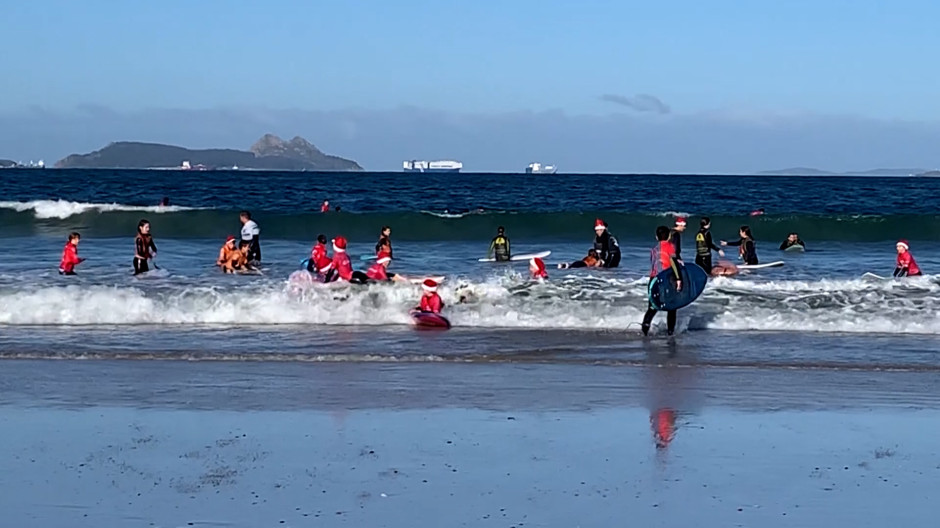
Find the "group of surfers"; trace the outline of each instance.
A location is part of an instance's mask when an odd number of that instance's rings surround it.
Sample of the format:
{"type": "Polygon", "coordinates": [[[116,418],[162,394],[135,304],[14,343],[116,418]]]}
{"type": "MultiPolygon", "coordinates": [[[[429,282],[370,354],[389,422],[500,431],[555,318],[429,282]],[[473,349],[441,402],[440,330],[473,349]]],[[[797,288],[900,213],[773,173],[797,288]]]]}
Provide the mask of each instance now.
{"type": "MultiPolygon", "coordinates": [[[[338,236],[331,240],[332,256],[328,256],[327,237],[320,234],[305,264],[307,271],[322,282],[344,281],[361,284],[372,282],[410,281],[407,277],[387,271],[393,257],[390,226],[384,226],[375,247],[375,261],[365,272],[353,270],[348,254],[346,237],[338,236]]],[[[712,253],[716,252],[723,258],[725,246],[738,247],[741,260],[748,265],[758,265],[755,241],[749,226],[740,226],[738,240],[715,245],[710,232],[711,220],[704,216],[695,237],[696,245],[695,263],[712,276],[737,274],[736,265],[726,261],[712,262],[712,253]]],[[[241,239],[236,246],[236,236],[229,235],[219,252],[216,264],[226,274],[255,270],[261,262],[260,229],[247,210],[238,214],[242,225],[241,239]]],[[[681,289],[679,267],[682,263],[681,236],[687,225],[686,217],[677,217],[673,228],[658,226],[655,232],[657,243],[652,250],[650,278],[655,278],[662,270],[671,269],[675,272],[677,288],[681,289]]],[[[559,268],[617,268],[621,259],[621,249],[616,238],[602,219],[596,219],[594,245],[583,259],[570,263],[559,264],[559,268]]],[[[141,219],[138,224],[132,265],[135,275],[147,272],[157,253],[149,220],[141,219]]],[[[68,236],[60,261],[59,274],[75,276],[75,267],[86,260],[77,256],[81,234],[73,231],[68,236]]],[[[909,243],[903,239],[896,242],[897,260],[893,277],[918,276],[922,273],[910,251],[909,243]]],[[[438,284],[434,279],[427,279],[421,282],[424,292],[418,309],[439,314],[444,304],[437,292],[438,284]]],[[[511,245],[504,226],[500,226],[490,245],[488,256],[494,256],[497,262],[511,261],[511,245]]],[[[528,263],[532,278],[540,280],[549,278],[542,258],[532,258],[528,263]]],[[[781,250],[805,245],[796,233],[791,233],[780,245],[781,250]]],[[[645,335],[657,310],[650,303],[642,327],[645,335]]],[[[674,332],[676,315],[674,310],[667,313],[667,329],[670,334],[674,332]]]]}

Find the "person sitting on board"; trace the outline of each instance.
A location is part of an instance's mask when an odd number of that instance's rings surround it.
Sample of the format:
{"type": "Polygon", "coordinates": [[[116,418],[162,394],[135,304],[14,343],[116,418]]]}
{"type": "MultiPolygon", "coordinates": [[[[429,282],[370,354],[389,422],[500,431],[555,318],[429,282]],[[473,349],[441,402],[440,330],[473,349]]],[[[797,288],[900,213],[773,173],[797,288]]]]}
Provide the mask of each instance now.
{"type": "Polygon", "coordinates": [[[384,252],[380,252],[377,256],[376,262],[366,271],[366,275],[370,280],[378,282],[383,282],[399,280],[399,276],[394,273],[389,273],[387,269],[392,260],[391,254],[384,252]]]}
{"type": "Polygon", "coordinates": [[[232,274],[255,270],[248,259],[251,249],[251,244],[247,241],[240,241],[238,249],[230,254],[228,259],[222,266],[223,272],[232,274]]]}
{"type": "Polygon", "coordinates": [[[69,235],[61,256],[59,270],[59,275],[76,275],[74,267],[86,259],[78,257],[78,246],[81,237],[78,232],[72,232],[69,235]]]}
{"type": "Polygon", "coordinates": [[[150,233],[150,225],[149,221],[145,219],[140,219],[138,226],[137,233],[135,237],[135,255],[133,260],[134,276],[149,271],[149,266],[148,261],[156,256],[157,249],[150,233]]]}
{"type": "MultiPolygon", "coordinates": [[[[657,245],[652,248],[651,257],[650,286],[655,278],[664,270],[671,269],[674,273],[676,281],[676,290],[681,292],[682,284],[678,261],[675,257],[675,250],[670,240],[670,229],[665,226],[659,226],[656,230],[657,245]]],[[[642,331],[644,335],[648,335],[652,321],[658,311],[649,300],[648,309],[643,318],[642,331]]],[[[668,310],[667,315],[667,332],[670,336],[674,334],[677,317],[677,310],[668,310]]]]}
{"type": "Polygon", "coordinates": [[[444,304],[441,298],[437,292],[438,283],[432,279],[426,279],[422,284],[422,288],[424,292],[420,300],[420,304],[417,310],[422,312],[429,313],[440,314],[444,306],[444,304]]]}
{"type": "Polygon", "coordinates": [[[320,212],[323,213],[328,212],[330,208],[329,201],[325,200],[324,200],[321,205],[320,212]]]}
{"type": "Polygon", "coordinates": [[[922,272],[916,262],[909,250],[909,245],[907,241],[902,239],[897,242],[896,247],[898,255],[896,268],[893,274],[894,277],[900,277],[921,276],[922,272]]]}
{"type": "Polygon", "coordinates": [[[532,278],[536,280],[543,280],[548,279],[548,275],[546,269],[544,261],[540,257],[536,257],[529,260],[529,268],[532,278]]]}
{"type": "Polygon", "coordinates": [[[310,257],[307,261],[306,269],[310,273],[325,277],[332,267],[332,260],[328,255],[328,250],[326,245],[327,239],[324,234],[319,234],[316,242],[311,251],[310,257]]]}
{"type": "Polygon", "coordinates": [[[721,246],[735,246],[739,247],[739,255],[746,265],[758,265],[759,261],[756,254],[756,245],[750,230],[749,226],[741,226],[739,233],[740,237],[738,241],[731,242],[721,241],[721,246]]]}
{"type": "Polygon", "coordinates": [[[686,218],[682,217],[677,217],[675,221],[675,227],[670,232],[670,236],[669,240],[675,249],[677,260],[682,261],[681,256],[681,233],[685,230],[687,225],[686,218]]]}
{"type": "Polygon", "coordinates": [[[710,230],[710,218],[704,216],[700,221],[700,229],[696,234],[696,252],[695,263],[710,275],[713,269],[712,260],[712,251],[717,251],[720,257],[724,257],[724,251],[714,244],[710,230]]]}
{"type": "Polygon", "coordinates": [[[240,220],[242,224],[241,233],[241,240],[250,243],[248,255],[248,261],[260,264],[261,260],[260,239],[260,229],[257,223],[252,220],[250,211],[240,211],[240,220]]]}
{"type": "Polygon", "coordinates": [[[596,219],[594,229],[596,234],[594,244],[594,248],[598,254],[601,261],[601,267],[608,268],[614,268],[618,267],[621,259],[621,251],[617,239],[609,232],[607,223],[600,219],[596,219]]]}
{"type": "Polygon", "coordinates": [[[235,244],[235,236],[229,235],[220,249],[216,265],[226,271],[226,265],[232,258],[233,253],[238,251],[235,244]]]}
{"type": "Polygon", "coordinates": [[[384,226],[381,230],[379,239],[375,247],[375,254],[386,253],[391,257],[393,256],[391,241],[390,242],[391,226],[384,226]]]}
{"type": "Polygon", "coordinates": [[[510,242],[509,238],[505,235],[505,229],[503,226],[499,226],[497,230],[497,235],[492,239],[490,247],[487,254],[487,258],[489,258],[495,254],[495,262],[507,262],[511,260],[510,242]]]}
{"type": "Polygon", "coordinates": [[[797,233],[790,233],[787,238],[782,242],[780,246],[780,250],[786,250],[791,247],[798,246],[803,249],[805,249],[805,244],[799,237],[797,233]]]}
{"type": "Polygon", "coordinates": [[[365,273],[358,271],[353,271],[350,259],[346,252],[347,246],[347,241],[343,236],[339,236],[333,239],[332,243],[334,255],[333,254],[332,265],[334,274],[328,278],[328,281],[336,280],[336,277],[351,283],[358,284],[364,284],[369,280],[365,273]]]}
{"type": "Polygon", "coordinates": [[[579,268],[590,267],[601,267],[601,263],[598,257],[598,253],[595,249],[591,248],[588,252],[587,256],[580,260],[569,263],[561,263],[557,265],[559,269],[579,268]]]}

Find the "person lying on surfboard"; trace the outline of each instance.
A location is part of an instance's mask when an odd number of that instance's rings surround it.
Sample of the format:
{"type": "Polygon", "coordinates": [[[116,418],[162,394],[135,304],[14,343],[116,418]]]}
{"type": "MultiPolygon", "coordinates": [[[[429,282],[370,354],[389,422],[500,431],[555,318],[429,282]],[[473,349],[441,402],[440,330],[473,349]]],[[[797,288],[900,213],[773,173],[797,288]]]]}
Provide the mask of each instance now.
{"type": "Polygon", "coordinates": [[[391,254],[386,252],[380,252],[377,256],[376,262],[366,270],[366,275],[370,280],[379,282],[394,281],[398,280],[403,281],[407,279],[399,276],[394,273],[389,273],[387,269],[392,260],[391,254]]]}
{"type": "Polygon", "coordinates": [[[897,259],[897,265],[893,275],[894,277],[917,276],[921,276],[922,273],[909,250],[909,245],[907,241],[902,239],[897,242],[896,249],[898,254],[897,259]]]}
{"type": "Polygon", "coordinates": [[[737,266],[730,262],[725,260],[720,260],[719,262],[711,267],[710,276],[728,276],[735,275],[739,272],[737,266]]]}
{"type": "MultiPolygon", "coordinates": [[[[659,226],[656,230],[657,245],[652,248],[651,253],[650,285],[663,270],[672,269],[676,280],[676,291],[682,291],[682,283],[678,262],[675,255],[675,249],[670,240],[670,229],[665,226],[659,226]]],[[[642,329],[644,336],[648,335],[652,321],[658,311],[653,305],[652,301],[648,301],[648,309],[643,318],[642,329]]],[[[667,315],[667,332],[670,336],[674,334],[677,317],[677,310],[668,310],[667,315]]]]}
{"type": "Polygon", "coordinates": [[[426,279],[422,284],[422,288],[424,292],[420,300],[418,311],[438,314],[442,311],[444,304],[441,298],[437,292],[438,283],[432,279],[426,279]]]}
{"type": "Polygon", "coordinates": [[[730,242],[720,241],[721,246],[735,246],[739,247],[739,255],[746,265],[756,265],[760,263],[756,254],[756,245],[749,226],[741,226],[739,233],[740,237],[738,241],[730,242]]]}
{"type": "Polygon", "coordinates": [[[587,256],[580,260],[570,263],[561,263],[557,265],[559,269],[579,268],[590,267],[601,267],[601,263],[598,257],[598,253],[595,249],[591,248],[588,252],[587,256]]]}
{"type": "Polygon", "coordinates": [[[548,275],[546,269],[544,261],[540,258],[536,257],[529,260],[529,268],[532,278],[537,280],[541,280],[548,279],[548,275]]]}

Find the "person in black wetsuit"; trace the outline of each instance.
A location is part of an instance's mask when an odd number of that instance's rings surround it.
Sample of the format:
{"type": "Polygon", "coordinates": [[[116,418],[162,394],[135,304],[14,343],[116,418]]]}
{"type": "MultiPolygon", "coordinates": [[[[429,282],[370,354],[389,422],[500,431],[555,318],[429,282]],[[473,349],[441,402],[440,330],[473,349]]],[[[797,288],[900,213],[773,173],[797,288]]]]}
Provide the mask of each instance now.
{"type": "Polygon", "coordinates": [[[606,222],[600,219],[596,219],[595,224],[595,235],[594,248],[603,263],[601,267],[608,268],[614,268],[618,267],[621,259],[621,251],[616,237],[609,232],[606,222]]]}
{"type": "Polygon", "coordinates": [[[681,233],[685,230],[687,223],[685,217],[677,217],[675,221],[675,227],[670,232],[670,236],[669,241],[672,243],[675,250],[677,260],[682,261],[681,256],[681,233]]]}
{"type": "Polygon", "coordinates": [[[375,247],[375,251],[376,255],[384,252],[388,253],[389,257],[394,258],[390,238],[391,230],[390,226],[384,226],[380,233],[380,237],[375,247]]]}
{"type": "Polygon", "coordinates": [[[711,275],[713,267],[711,251],[717,251],[722,258],[724,255],[724,251],[714,244],[710,231],[710,218],[704,216],[700,221],[701,228],[696,234],[696,252],[695,263],[706,271],[707,274],[711,275]]]}
{"type": "Polygon", "coordinates": [[[757,265],[759,262],[756,252],[756,245],[749,226],[741,226],[739,233],[740,237],[738,241],[731,242],[721,241],[721,246],[735,246],[739,247],[739,255],[746,265],[757,265]]]}
{"type": "Polygon", "coordinates": [[[134,276],[149,271],[148,261],[156,256],[157,249],[150,233],[150,224],[148,220],[144,219],[139,221],[135,242],[135,255],[133,260],[134,276]]]}
{"type": "Polygon", "coordinates": [[[780,246],[780,250],[785,250],[791,247],[795,246],[799,246],[805,250],[805,244],[799,237],[798,233],[789,233],[788,238],[783,241],[780,246]]]}
{"type": "Polygon", "coordinates": [[[487,258],[490,258],[495,252],[495,260],[498,262],[506,262],[511,260],[510,240],[505,234],[505,228],[502,226],[498,226],[497,235],[492,239],[490,247],[487,254],[487,258]]]}
{"type": "Polygon", "coordinates": [[[558,269],[568,269],[590,267],[600,267],[601,262],[595,249],[591,248],[585,258],[571,263],[562,263],[558,265],[558,269]]]}

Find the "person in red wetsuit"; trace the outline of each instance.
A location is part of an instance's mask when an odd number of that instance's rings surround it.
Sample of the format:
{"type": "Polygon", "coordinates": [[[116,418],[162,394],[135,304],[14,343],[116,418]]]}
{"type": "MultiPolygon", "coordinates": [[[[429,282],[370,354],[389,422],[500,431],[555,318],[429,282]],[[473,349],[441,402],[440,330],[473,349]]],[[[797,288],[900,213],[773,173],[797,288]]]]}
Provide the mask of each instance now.
{"type": "Polygon", "coordinates": [[[389,273],[387,269],[392,260],[391,254],[386,252],[380,252],[377,256],[376,263],[371,266],[366,272],[367,278],[372,281],[382,282],[389,281],[401,281],[408,280],[403,277],[394,273],[389,273]]]}
{"type": "Polygon", "coordinates": [[[311,251],[311,256],[307,262],[307,271],[324,276],[332,269],[332,260],[327,253],[327,240],[324,234],[320,234],[317,238],[317,242],[313,247],[311,251]]]}
{"type": "Polygon", "coordinates": [[[324,201],[321,205],[320,212],[323,213],[328,212],[330,208],[329,201],[324,201]]]}
{"type": "MultiPolygon", "coordinates": [[[[368,282],[368,278],[365,273],[358,271],[353,271],[350,259],[346,252],[347,245],[347,241],[344,237],[340,236],[333,239],[332,243],[334,255],[333,254],[332,265],[331,275],[333,271],[341,279],[351,283],[362,284],[368,282]]],[[[328,281],[335,280],[335,278],[328,276],[328,281]]]]}
{"type": "Polygon", "coordinates": [[[425,312],[438,314],[442,311],[444,304],[441,298],[437,292],[438,283],[431,279],[426,279],[422,284],[422,286],[424,293],[421,298],[418,310],[425,312]]]}
{"type": "Polygon", "coordinates": [[[537,280],[541,280],[548,279],[548,275],[546,269],[544,261],[540,258],[536,257],[529,260],[529,267],[532,278],[537,280]]]}
{"type": "Polygon", "coordinates": [[[898,255],[897,258],[897,265],[894,271],[894,277],[915,276],[921,276],[922,272],[916,262],[909,250],[909,245],[907,241],[902,239],[898,241],[896,247],[898,255]]]}
{"type": "MultiPolygon", "coordinates": [[[[682,286],[681,277],[677,262],[675,248],[669,240],[671,231],[665,226],[659,226],[656,230],[657,246],[651,250],[651,263],[650,282],[664,270],[671,269],[674,273],[677,284],[677,290],[681,290],[682,286]]],[[[648,335],[651,324],[658,310],[649,302],[647,311],[643,318],[642,329],[644,335],[648,335]]],[[[667,314],[667,334],[672,336],[675,330],[677,315],[676,310],[669,310],[667,314]]]]}
{"type": "Polygon", "coordinates": [[[76,231],[69,234],[67,242],[64,247],[61,258],[59,269],[59,275],[75,275],[74,267],[84,261],[84,258],[79,258],[77,254],[78,246],[80,239],[80,234],[76,231]]]}

